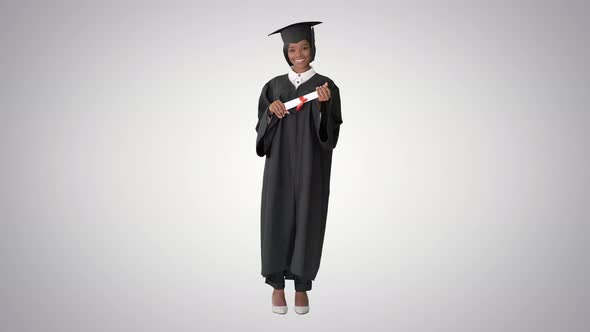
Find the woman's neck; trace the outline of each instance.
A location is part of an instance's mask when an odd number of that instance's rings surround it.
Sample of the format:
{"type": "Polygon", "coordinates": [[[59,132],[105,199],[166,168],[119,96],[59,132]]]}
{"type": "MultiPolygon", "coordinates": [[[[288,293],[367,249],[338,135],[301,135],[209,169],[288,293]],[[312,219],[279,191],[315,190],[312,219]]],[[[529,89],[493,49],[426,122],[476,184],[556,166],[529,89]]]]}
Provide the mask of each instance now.
{"type": "Polygon", "coordinates": [[[291,67],[292,70],[297,73],[302,73],[307,71],[311,69],[311,66],[308,65],[306,68],[301,69],[297,69],[292,66],[291,67]]]}

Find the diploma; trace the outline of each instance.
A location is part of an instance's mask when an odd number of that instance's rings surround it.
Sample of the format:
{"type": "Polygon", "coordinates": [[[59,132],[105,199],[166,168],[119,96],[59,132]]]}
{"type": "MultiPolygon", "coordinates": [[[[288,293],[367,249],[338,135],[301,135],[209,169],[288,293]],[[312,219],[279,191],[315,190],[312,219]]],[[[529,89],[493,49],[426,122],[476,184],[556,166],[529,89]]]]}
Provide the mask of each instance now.
{"type": "Polygon", "coordinates": [[[285,103],[284,103],[286,110],[287,110],[291,109],[295,107],[296,111],[300,111],[302,108],[304,103],[318,98],[318,96],[317,91],[314,91],[305,95],[289,101],[285,103]]]}

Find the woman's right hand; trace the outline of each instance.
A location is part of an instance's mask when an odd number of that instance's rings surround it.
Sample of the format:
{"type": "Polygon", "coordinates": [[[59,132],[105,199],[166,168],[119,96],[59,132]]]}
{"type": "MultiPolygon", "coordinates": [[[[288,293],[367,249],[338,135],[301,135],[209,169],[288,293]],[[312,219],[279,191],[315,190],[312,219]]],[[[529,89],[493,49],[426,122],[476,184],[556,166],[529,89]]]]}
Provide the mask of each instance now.
{"type": "Polygon", "coordinates": [[[278,118],[283,118],[286,114],[290,114],[290,112],[286,110],[286,109],[282,101],[278,100],[275,100],[274,102],[269,105],[269,110],[267,111],[271,114],[275,114],[278,118]]]}

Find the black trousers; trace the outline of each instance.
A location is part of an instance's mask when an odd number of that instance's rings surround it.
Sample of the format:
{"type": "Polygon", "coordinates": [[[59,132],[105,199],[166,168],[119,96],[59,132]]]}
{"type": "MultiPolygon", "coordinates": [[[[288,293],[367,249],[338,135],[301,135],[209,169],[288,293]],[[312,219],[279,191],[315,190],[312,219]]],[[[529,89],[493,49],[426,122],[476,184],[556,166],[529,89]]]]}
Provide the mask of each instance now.
{"type": "Polygon", "coordinates": [[[295,290],[300,292],[312,290],[312,280],[302,278],[296,275],[291,274],[288,270],[276,273],[264,275],[265,277],[265,283],[271,285],[275,289],[285,289],[285,279],[290,280],[294,280],[295,290]]]}

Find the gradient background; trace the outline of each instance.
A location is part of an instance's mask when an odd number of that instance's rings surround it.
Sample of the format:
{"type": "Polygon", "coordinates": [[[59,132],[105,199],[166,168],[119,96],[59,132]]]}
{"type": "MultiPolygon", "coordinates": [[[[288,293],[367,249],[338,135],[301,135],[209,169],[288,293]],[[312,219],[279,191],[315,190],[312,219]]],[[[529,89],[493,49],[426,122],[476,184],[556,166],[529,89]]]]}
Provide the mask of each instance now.
{"type": "Polygon", "coordinates": [[[0,5],[0,264],[0,331],[319,331],[588,331],[590,320],[589,264],[590,176],[589,50],[590,10],[585,2],[413,2],[262,2],[217,1],[209,6],[195,2],[58,2],[2,1],[0,5]],[[318,72],[332,78],[341,89],[343,123],[333,162],[330,206],[321,269],[309,294],[311,311],[303,317],[293,311],[294,284],[287,282],[288,315],[271,314],[271,288],[260,275],[260,199],[264,159],[255,155],[257,104],[261,88],[270,78],[287,72],[280,36],[267,34],[290,23],[309,20],[324,21],[316,27],[317,57],[312,64],[318,72]]]}

